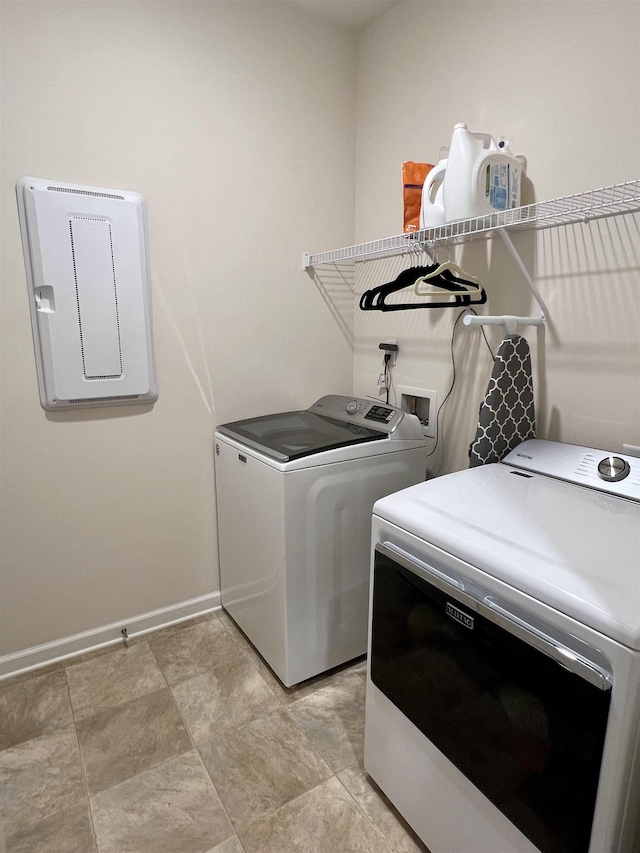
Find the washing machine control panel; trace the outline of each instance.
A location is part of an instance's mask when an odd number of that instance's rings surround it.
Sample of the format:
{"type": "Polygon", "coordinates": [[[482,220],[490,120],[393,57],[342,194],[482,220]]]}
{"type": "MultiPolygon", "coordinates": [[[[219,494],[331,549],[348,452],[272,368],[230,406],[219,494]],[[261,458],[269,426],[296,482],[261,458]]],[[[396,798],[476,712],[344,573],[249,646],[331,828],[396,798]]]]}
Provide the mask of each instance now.
{"type": "Polygon", "coordinates": [[[395,410],[386,406],[385,405],[372,405],[364,416],[365,420],[376,421],[374,422],[388,424],[395,414],[395,410]]]}
{"type": "Polygon", "coordinates": [[[397,426],[405,419],[405,412],[393,406],[361,398],[345,397],[337,395],[327,395],[315,403],[309,410],[324,416],[355,424],[389,434],[395,431],[397,426]]]}

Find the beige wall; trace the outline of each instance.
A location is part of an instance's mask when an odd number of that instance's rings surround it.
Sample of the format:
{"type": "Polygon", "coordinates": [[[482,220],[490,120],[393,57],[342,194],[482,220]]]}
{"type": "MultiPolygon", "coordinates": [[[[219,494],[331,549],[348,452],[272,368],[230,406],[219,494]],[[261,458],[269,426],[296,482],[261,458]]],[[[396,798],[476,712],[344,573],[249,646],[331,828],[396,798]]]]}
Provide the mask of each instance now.
{"type": "MultiPolygon", "coordinates": [[[[306,405],[325,392],[373,394],[380,367],[379,341],[391,337],[401,344],[395,382],[446,392],[451,377],[450,342],[455,312],[419,311],[390,315],[354,312],[349,270],[323,269],[314,283],[300,269],[301,254],[395,234],[401,230],[400,164],[405,159],[433,160],[459,120],[478,130],[507,135],[529,162],[528,198],[541,200],[640,177],[640,6],[633,1],[404,0],[356,39],[344,32],[269,1],[9,2],[2,4],[2,210],[0,487],[0,655],[215,592],[218,588],[211,436],[218,422],[306,405]],[[14,193],[15,180],[24,174],[142,192],[148,201],[156,350],[161,397],[152,410],[118,409],[47,416],[39,407],[14,193]]],[[[622,440],[640,445],[639,221],[628,216],[518,237],[517,242],[549,306],[552,321],[532,340],[540,436],[619,449],[622,440]]],[[[491,364],[479,331],[458,327],[455,347],[458,377],[430,466],[435,471],[462,467],[491,364]]],[[[528,313],[536,309],[514,264],[501,246],[481,242],[466,247],[459,260],[486,281],[491,313],[528,313]]],[[[401,264],[394,259],[358,266],[357,290],[394,278],[401,264]]]]}
{"type": "MultiPolygon", "coordinates": [[[[366,31],[358,41],[356,240],[367,241],[402,231],[401,161],[437,162],[439,147],[449,142],[455,122],[467,122],[470,129],[510,137],[514,151],[527,157],[529,182],[524,202],[550,199],[640,177],[640,4],[611,0],[440,0],[404,0],[366,31]]],[[[532,343],[539,437],[621,450],[622,441],[640,445],[640,228],[638,216],[624,217],[518,236],[515,241],[550,310],[550,321],[544,330],[522,330],[532,343]]],[[[397,338],[400,348],[395,383],[436,390],[441,402],[452,378],[450,343],[456,311],[446,309],[385,314],[356,312],[354,392],[373,395],[381,364],[378,341],[397,338]]],[[[429,462],[432,472],[466,467],[478,409],[492,365],[480,331],[458,324],[455,345],[457,382],[443,414],[439,445],[429,462]]],[[[468,245],[456,257],[485,282],[490,301],[478,311],[495,314],[536,314],[537,308],[514,262],[497,239],[468,245]]],[[[357,266],[358,292],[394,278],[402,265],[396,258],[357,266]]],[[[494,350],[502,335],[492,328],[488,334],[494,350]]]]}
{"type": "Polygon", "coordinates": [[[339,323],[323,295],[301,270],[302,252],[318,246],[353,242],[354,60],[353,36],[271,2],[12,2],[2,5],[2,169],[1,452],[0,656],[217,591],[218,587],[212,436],[218,422],[309,405],[323,393],[351,391],[352,351],[350,305],[342,305],[339,323]],[[150,412],[132,407],[46,415],[39,405],[14,191],[15,180],[24,175],[139,191],[148,203],[159,400],[150,412]]]}

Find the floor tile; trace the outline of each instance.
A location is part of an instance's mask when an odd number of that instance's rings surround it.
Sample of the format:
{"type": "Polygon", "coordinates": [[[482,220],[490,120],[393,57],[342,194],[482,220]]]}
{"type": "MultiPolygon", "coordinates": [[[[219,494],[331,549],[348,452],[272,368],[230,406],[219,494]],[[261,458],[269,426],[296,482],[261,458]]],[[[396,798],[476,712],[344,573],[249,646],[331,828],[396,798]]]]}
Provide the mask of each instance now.
{"type": "Polygon", "coordinates": [[[114,651],[67,667],[67,676],[72,704],[76,720],[82,719],[166,686],[165,680],[145,640],[128,647],[119,647],[114,651]]]}
{"type": "Polygon", "coordinates": [[[168,761],[91,798],[91,805],[99,853],[199,853],[212,849],[233,835],[233,830],[209,776],[197,752],[193,750],[168,761]]]}
{"type": "Polygon", "coordinates": [[[310,678],[291,688],[286,688],[275,675],[257,652],[254,652],[252,661],[269,685],[279,700],[284,705],[290,705],[302,698],[308,696],[329,684],[343,672],[349,669],[348,663],[342,666],[310,678]]]}
{"type": "Polygon", "coordinates": [[[364,749],[364,717],[365,683],[356,673],[347,671],[341,674],[324,687],[289,706],[289,711],[305,732],[316,749],[333,770],[337,772],[347,767],[355,761],[362,762],[364,749]]]}
{"type": "Polygon", "coordinates": [[[74,723],[66,677],[63,668],[48,674],[37,674],[27,679],[5,685],[0,683],[0,751],[13,746],[32,738],[73,728],[74,723]]]}
{"type": "Polygon", "coordinates": [[[28,832],[48,816],[80,804],[87,796],[75,731],[40,736],[0,752],[0,814],[5,835],[9,837],[19,832],[28,832]]]}
{"type": "Polygon", "coordinates": [[[238,643],[216,618],[194,624],[180,625],[167,628],[149,635],[148,642],[161,670],[169,684],[184,680],[240,656],[241,652],[238,643]]]}
{"type": "Polygon", "coordinates": [[[62,671],[64,668],[64,662],[60,661],[55,663],[43,666],[33,670],[18,673],[0,681],[0,686],[4,687],[14,685],[22,681],[27,680],[35,676],[41,676],[56,671],[62,671]]]}
{"type": "Polygon", "coordinates": [[[232,836],[231,838],[207,852],[208,853],[244,853],[244,850],[237,836],[232,836]]]}
{"type": "Polygon", "coordinates": [[[6,853],[97,853],[87,799],[83,804],[59,812],[44,819],[30,830],[18,833],[7,840],[6,853]]]}
{"type": "Polygon", "coordinates": [[[430,853],[427,849],[412,831],[406,822],[362,768],[355,764],[338,773],[338,777],[384,838],[393,853],[430,853]]]}
{"type": "Polygon", "coordinates": [[[254,667],[242,656],[214,669],[173,685],[172,690],[182,714],[196,743],[210,741],[225,731],[236,728],[270,712],[280,706],[274,694],[254,667]]]}
{"type": "MultiPolygon", "coordinates": [[[[286,688],[259,654],[248,641],[244,637],[238,641],[240,646],[241,652],[259,673],[282,704],[289,704],[299,697],[298,692],[300,688],[296,687],[292,688],[286,688]]],[[[313,690],[306,689],[303,694],[306,695],[313,690]]]]}
{"type": "Polygon", "coordinates": [[[272,713],[202,746],[201,755],[233,823],[238,830],[310,789],[332,775],[331,770],[314,749],[305,735],[284,709],[280,708],[272,713]]]}
{"type": "Polygon", "coordinates": [[[98,793],[192,748],[192,742],[168,687],[79,721],[77,726],[79,743],[90,794],[98,793]]]}
{"type": "Polygon", "coordinates": [[[367,675],[367,661],[366,657],[351,665],[350,669],[357,674],[366,681],[367,675]]]}
{"type": "Polygon", "coordinates": [[[255,822],[238,835],[246,853],[326,853],[337,851],[345,853],[389,853],[389,849],[379,834],[336,777],[332,778],[282,807],[270,815],[255,822]]]}
{"type": "Polygon", "coordinates": [[[99,649],[75,659],[0,682],[0,816],[6,835],[6,853],[261,853],[417,853],[426,850],[361,768],[366,668],[364,660],[348,663],[290,689],[284,687],[232,620],[222,612],[199,617],[123,645],[99,649]],[[200,747],[202,758],[193,747],[194,740],[200,747]]]}
{"type": "Polygon", "coordinates": [[[342,666],[316,676],[290,688],[284,686],[248,639],[226,612],[222,609],[217,614],[222,625],[233,635],[243,654],[258,670],[281,703],[285,705],[291,704],[299,699],[312,693],[324,686],[330,680],[351,667],[349,663],[342,666]]]}

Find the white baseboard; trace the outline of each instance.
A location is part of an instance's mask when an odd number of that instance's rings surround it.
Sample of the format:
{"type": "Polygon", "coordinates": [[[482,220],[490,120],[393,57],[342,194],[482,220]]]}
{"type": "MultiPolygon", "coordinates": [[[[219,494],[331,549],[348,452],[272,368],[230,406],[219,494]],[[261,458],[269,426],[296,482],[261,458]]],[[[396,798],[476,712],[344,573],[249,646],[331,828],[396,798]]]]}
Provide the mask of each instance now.
{"type": "Polygon", "coordinates": [[[101,627],[93,629],[0,657],[0,681],[16,675],[50,665],[94,650],[123,642],[122,629],[126,628],[129,639],[220,609],[220,592],[215,592],[101,627]]]}

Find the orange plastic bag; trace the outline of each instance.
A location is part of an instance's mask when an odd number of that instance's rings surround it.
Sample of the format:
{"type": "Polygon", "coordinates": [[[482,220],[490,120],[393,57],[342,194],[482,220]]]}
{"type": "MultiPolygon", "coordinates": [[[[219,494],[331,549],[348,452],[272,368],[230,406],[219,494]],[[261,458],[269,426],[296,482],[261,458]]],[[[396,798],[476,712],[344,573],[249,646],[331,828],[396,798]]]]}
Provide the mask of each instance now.
{"type": "Polygon", "coordinates": [[[402,163],[402,172],[404,207],[404,233],[419,230],[420,226],[420,215],[423,184],[428,173],[433,168],[432,164],[407,161],[402,163]]]}

